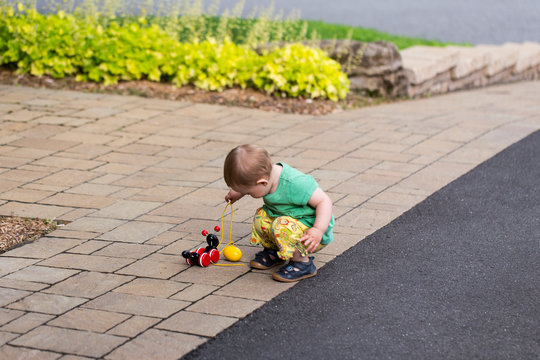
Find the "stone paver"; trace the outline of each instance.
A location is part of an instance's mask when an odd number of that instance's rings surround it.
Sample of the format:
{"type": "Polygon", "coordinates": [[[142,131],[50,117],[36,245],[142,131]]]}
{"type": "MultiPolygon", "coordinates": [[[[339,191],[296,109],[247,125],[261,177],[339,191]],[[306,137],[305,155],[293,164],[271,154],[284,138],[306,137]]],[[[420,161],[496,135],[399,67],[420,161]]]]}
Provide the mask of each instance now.
{"type": "Polygon", "coordinates": [[[168,279],[179,273],[181,271],[186,269],[188,265],[184,262],[172,261],[160,261],[148,259],[142,259],[116,272],[122,274],[159,279],[168,279]]]}
{"type": "Polygon", "coordinates": [[[41,325],[54,318],[53,315],[29,312],[24,315],[20,317],[6,325],[0,327],[0,331],[5,331],[15,333],[25,333],[41,325]]]}
{"type": "Polygon", "coordinates": [[[268,274],[253,273],[249,273],[226,285],[214,293],[217,295],[221,295],[268,301],[289,288],[294,285],[290,283],[268,282],[268,274]],[[261,289],[260,283],[265,283],[264,289],[261,289]]]}
{"type": "Polygon", "coordinates": [[[65,226],[64,229],[69,230],[87,231],[94,232],[98,232],[103,233],[111,230],[125,223],[125,221],[112,219],[98,218],[83,217],[65,226]]]}
{"type": "Polygon", "coordinates": [[[235,323],[237,319],[233,318],[215,315],[204,314],[187,311],[182,311],[156,326],[156,327],[161,329],[175,331],[208,337],[212,337],[216,335],[221,331],[235,323]]]}
{"type": "Polygon", "coordinates": [[[17,347],[10,346],[6,346],[0,347],[0,358],[6,359],[43,360],[54,360],[59,359],[62,355],[60,354],[44,351],[33,349],[17,347]]]}
{"type": "Polygon", "coordinates": [[[47,293],[86,298],[94,298],[120,286],[125,283],[131,281],[134,277],[112,274],[106,274],[98,272],[82,272],[43,291],[43,292],[47,293]]]}
{"type": "Polygon", "coordinates": [[[10,342],[12,344],[16,346],[23,346],[31,348],[85,356],[96,358],[101,357],[119,345],[125,342],[126,338],[105,334],[101,334],[84,331],[74,330],[48,326],[42,326],[10,342]]]}
{"type": "Polygon", "coordinates": [[[8,279],[19,280],[34,282],[40,282],[50,284],[56,283],[65,279],[73,275],[78,273],[78,271],[66,269],[51,268],[42,266],[30,266],[4,277],[8,279]]]}
{"type": "Polygon", "coordinates": [[[204,284],[192,284],[192,285],[176,294],[170,298],[175,299],[195,302],[199,300],[220,288],[219,286],[210,285],[204,284]]]}
{"type": "Polygon", "coordinates": [[[53,238],[47,238],[49,237],[39,239],[25,246],[19,247],[10,251],[7,255],[11,257],[33,258],[44,259],[63,252],[82,243],[84,240],[75,239],[53,238]]]}
{"type": "MultiPolygon", "coordinates": [[[[67,252],[87,255],[95,252],[111,244],[110,242],[103,241],[89,240],[73,248],[68,250],[69,251],[67,252]]],[[[65,235],[69,238],[69,232],[71,232],[72,231],[67,231],[65,235]]],[[[56,234],[56,236],[61,236],[58,234],[56,234]]],[[[57,231],[54,232],[57,233],[57,231]]],[[[65,234],[60,234],[63,235],[65,234]]]]}
{"type": "Polygon", "coordinates": [[[161,247],[156,245],[137,244],[127,243],[119,243],[117,242],[111,243],[100,241],[93,241],[93,243],[88,245],[91,250],[100,250],[93,253],[96,255],[116,257],[123,257],[127,258],[140,259],[156,251],[161,249],[161,247]]]}
{"type": "Polygon", "coordinates": [[[4,192],[2,196],[4,199],[9,200],[28,202],[36,202],[52,195],[54,192],[21,188],[17,188],[12,190],[4,192]]]}
{"type": "Polygon", "coordinates": [[[165,318],[182,309],[191,304],[185,301],[162,299],[153,297],[110,292],[102,296],[85,304],[85,307],[93,309],[99,309],[108,311],[153,317],[165,318]]]}
{"type": "Polygon", "coordinates": [[[56,185],[73,186],[78,185],[85,182],[97,177],[97,174],[92,173],[81,170],[63,170],[59,172],[43,178],[37,181],[37,183],[47,185],[56,185]]]}
{"type": "Polygon", "coordinates": [[[79,206],[84,208],[99,209],[106,207],[111,204],[113,204],[115,200],[110,198],[87,195],[78,194],[60,193],[39,201],[43,204],[48,204],[67,207],[75,207],[79,206]]]}
{"type": "Polygon", "coordinates": [[[103,311],[98,310],[77,308],[66,313],[47,324],[51,325],[66,328],[90,331],[93,332],[103,333],[120,323],[131,317],[129,315],[103,311]]]}
{"type": "MultiPolygon", "coordinates": [[[[0,358],[78,359],[87,358],[124,359],[177,359],[295,284],[274,283],[268,271],[251,271],[248,266],[189,267],[179,253],[205,243],[200,231],[219,225],[227,187],[222,179],[222,161],[228,150],[242,142],[256,142],[267,147],[273,156],[313,175],[333,199],[336,219],[335,241],[315,256],[319,268],[433,193],[508,146],[540,128],[540,82],[525,82],[516,84],[342,112],[321,117],[288,115],[253,110],[152,99],[27,88],[0,85],[0,215],[14,215],[65,220],[69,223],[45,237],[0,255],[0,358]]],[[[234,205],[233,237],[244,253],[240,265],[245,265],[259,248],[248,246],[252,215],[260,200],[245,198],[234,205]]],[[[479,68],[485,56],[461,51],[453,76],[479,68]]],[[[427,64],[422,55],[410,53],[411,64],[421,66],[427,64]]],[[[515,63],[523,68],[531,65],[531,58],[520,56],[515,63]]],[[[494,52],[489,70],[495,72],[500,65],[494,52]]],[[[428,64],[433,74],[446,64],[428,64]]]]}
{"type": "Polygon", "coordinates": [[[52,294],[46,294],[37,292],[29,296],[28,296],[23,299],[8,306],[8,308],[19,310],[38,312],[48,314],[59,315],[87,301],[86,299],[56,295],[52,294]]]}
{"type": "Polygon", "coordinates": [[[168,298],[172,295],[175,294],[189,286],[189,284],[172,281],[154,279],[140,278],[135,279],[135,280],[116,289],[115,292],[137,295],[148,296],[163,298],[168,298]]]}
{"type": "Polygon", "coordinates": [[[64,253],[63,253],[62,253],[48,259],[39,264],[53,267],[74,269],[91,271],[102,272],[113,272],[133,262],[133,259],[125,259],[101,256],[96,256],[64,253]]]}
{"type": "Polygon", "coordinates": [[[7,288],[0,288],[0,306],[4,306],[9,304],[31,294],[31,292],[7,288]]]}
{"type": "Polygon", "coordinates": [[[25,313],[21,311],[16,310],[12,310],[4,308],[0,308],[0,325],[6,324],[7,323],[15,319],[24,315],[25,313]]]}
{"type": "Polygon", "coordinates": [[[49,285],[41,283],[30,282],[21,280],[15,280],[4,278],[0,278],[0,287],[18,290],[30,291],[34,292],[35,291],[39,291],[48,287],[49,285]]]}
{"type": "Polygon", "coordinates": [[[129,337],[134,337],[161,321],[162,319],[143,316],[139,316],[135,315],[107,332],[112,335],[124,336],[129,337]]]}
{"type": "Polygon", "coordinates": [[[67,213],[74,209],[60,206],[49,205],[45,205],[31,204],[15,202],[8,202],[1,206],[0,207],[0,215],[7,216],[15,216],[28,217],[32,218],[34,217],[48,219],[56,219],[61,218],[62,215],[67,213]]]}
{"type": "Polygon", "coordinates": [[[148,240],[159,235],[161,233],[172,228],[174,225],[162,223],[155,223],[134,221],[122,225],[115,229],[100,236],[98,239],[124,242],[137,243],[143,243],[148,240]]]}
{"type": "Polygon", "coordinates": [[[237,278],[250,270],[247,266],[223,267],[215,266],[211,266],[208,268],[190,267],[173,278],[173,280],[184,282],[200,284],[204,284],[222,286],[237,278]]]}
{"type": "Polygon", "coordinates": [[[0,276],[4,276],[8,274],[16,271],[23,268],[31,265],[35,263],[40,260],[34,259],[30,259],[13,257],[8,257],[4,255],[0,257],[1,260],[0,265],[0,276]]]}
{"type": "Polygon", "coordinates": [[[187,310],[201,313],[219,315],[231,317],[242,318],[255,310],[265,303],[262,301],[247,299],[225,296],[209,295],[188,308],[187,310]]]}
{"type": "Polygon", "coordinates": [[[167,360],[169,359],[174,360],[186,354],[204,342],[206,339],[196,336],[155,329],[150,329],[133,340],[112,352],[106,359],[116,360],[125,359],[125,360],[140,359],[149,359],[153,358],[167,360]]]}
{"type": "Polygon", "coordinates": [[[125,219],[134,219],[141,215],[145,214],[158,207],[163,204],[156,202],[134,201],[119,200],[113,204],[93,214],[98,217],[108,218],[125,219]]]}

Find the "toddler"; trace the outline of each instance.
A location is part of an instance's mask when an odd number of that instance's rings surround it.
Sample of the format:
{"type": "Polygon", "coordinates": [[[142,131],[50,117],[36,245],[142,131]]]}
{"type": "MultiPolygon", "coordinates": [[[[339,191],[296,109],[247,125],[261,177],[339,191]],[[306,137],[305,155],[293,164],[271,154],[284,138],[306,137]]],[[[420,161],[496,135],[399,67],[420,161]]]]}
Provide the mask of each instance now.
{"type": "Polygon", "coordinates": [[[312,176],[304,174],[284,163],[273,164],[267,151],[256,145],[246,144],[237,147],[230,151],[224,162],[224,180],[231,189],[224,199],[232,203],[247,195],[257,198],[263,198],[264,205],[256,211],[253,222],[251,243],[260,244],[264,247],[250,263],[250,267],[264,270],[279,265],[284,265],[272,275],[276,281],[291,282],[315,276],[317,271],[312,258],[307,254],[317,252],[333,240],[333,232],[334,218],[332,212],[332,202],[328,195],[320,188],[312,176]]]}

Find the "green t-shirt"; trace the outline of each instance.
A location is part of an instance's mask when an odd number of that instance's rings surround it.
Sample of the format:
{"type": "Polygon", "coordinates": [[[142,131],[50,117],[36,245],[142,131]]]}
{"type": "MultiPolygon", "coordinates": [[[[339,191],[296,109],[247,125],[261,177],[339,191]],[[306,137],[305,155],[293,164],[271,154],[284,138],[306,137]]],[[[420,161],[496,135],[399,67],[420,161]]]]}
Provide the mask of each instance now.
{"type": "MultiPolygon", "coordinates": [[[[275,191],[263,197],[264,204],[263,208],[269,216],[273,217],[284,216],[289,216],[298,220],[307,226],[312,227],[315,221],[316,214],[315,209],[308,204],[309,199],[315,190],[319,187],[317,183],[311,175],[307,175],[291,167],[284,163],[276,163],[282,166],[283,170],[280,176],[278,185],[275,191]]],[[[323,236],[321,243],[326,244],[330,243],[333,239],[334,216],[333,214],[327,230],[323,236]]]]}

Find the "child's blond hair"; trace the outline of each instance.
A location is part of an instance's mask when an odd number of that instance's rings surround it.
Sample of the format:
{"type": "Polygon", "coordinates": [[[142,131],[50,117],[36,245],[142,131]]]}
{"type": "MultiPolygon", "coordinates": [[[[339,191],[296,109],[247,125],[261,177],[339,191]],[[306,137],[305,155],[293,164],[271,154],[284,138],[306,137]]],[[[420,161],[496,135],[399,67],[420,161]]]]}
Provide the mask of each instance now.
{"type": "Polygon", "coordinates": [[[263,148],[259,146],[251,144],[245,144],[236,147],[230,151],[225,160],[224,165],[224,180],[229,187],[240,186],[252,186],[256,185],[257,181],[264,178],[269,179],[273,165],[270,157],[267,151],[263,148]]]}

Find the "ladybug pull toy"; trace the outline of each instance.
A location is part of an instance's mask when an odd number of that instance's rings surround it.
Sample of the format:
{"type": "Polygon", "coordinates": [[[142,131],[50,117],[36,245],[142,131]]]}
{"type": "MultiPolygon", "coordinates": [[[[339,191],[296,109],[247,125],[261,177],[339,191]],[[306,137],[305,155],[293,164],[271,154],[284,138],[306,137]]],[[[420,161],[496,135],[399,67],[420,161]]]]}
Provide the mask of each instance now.
{"type": "MultiPolygon", "coordinates": [[[[186,260],[189,265],[197,265],[203,267],[207,267],[211,264],[214,264],[222,266],[245,266],[245,264],[216,264],[220,258],[220,253],[218,249],[223,239],[223,232],[221,235],[221,240],[214,234],[210,234],[204,229],[201,234],[206,237],[207,244],[206,248],[200,247],[193,251],[183,251],[182,255],[186,260]]],[[[233,210],[232,204],[228,202],[221,216],[221,226],[223,226],[223,219],[226,211],[229,206],[231,207],[229,242],[227,243],[222,251],[225,258],[232,262],[238,262],[242,256],[241,250],[236,246],[232,240],[233,210]]],[[[222,229],[218,226],[215,226],[214,229],[216,233],[222,229]]]]}
{"type": "MultiPolygon", "coordinates": [[[[187,250],[182,252],[182,256],[186,259],[186,262],[190,265],[198,265],[202,267],[208,267],[212,263],[216,263],[219,261],[220,255],[219,251],[217,249],[220,241],[216,235],[212,233],[208,233],[208,230],[203,230],[202,235],[206,237],[207,244],[208,244],[205,248],[201,247],[197,248],[196,250],[191,252],[187,250]]],[[[221,230],[219,226],[215,226],[214,229],[217,233],[221,230]]]]}

